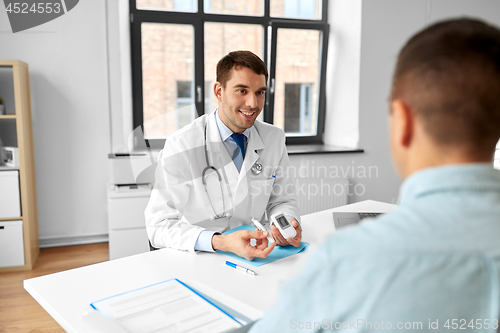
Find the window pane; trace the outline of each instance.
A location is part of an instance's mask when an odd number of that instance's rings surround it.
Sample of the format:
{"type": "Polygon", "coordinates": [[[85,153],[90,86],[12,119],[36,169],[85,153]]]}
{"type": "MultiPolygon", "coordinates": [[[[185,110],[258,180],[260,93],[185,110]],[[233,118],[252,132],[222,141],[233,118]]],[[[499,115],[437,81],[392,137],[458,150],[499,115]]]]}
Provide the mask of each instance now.
{"type": "Polygon", "coordinates": [[[270,0],[270,15],[273,17],[281,17],[292,18],[307,19],[320,20],[322,17],[321,9],[322,1],[320,0],[270,0]]]}
{"type": "Polygon", "coordinates": [[[169,134],[193,120],[195,116],[193,86],[194,28],[190,25],[147,23],[142,23],[142,64],[143,86],[143,102],[144,134],[147,139],[164,138],[169,134]]]}
{"type": "Polygon", "coordinates": [[[318,105],[320,70],[321,31],[296,29],[278,29],[277,42],[276,77],[274,116],[274,124],[284,130],[288,136],[298,135],[306,135],[315,136],[317,131],[318,105]],[[290,43],[291,39],[295,43],[290,43]]]}
{"type": "Polygon", "coordinates": [[[190,98],[192,95],[192,81],[177,81],[177,98],[190,98]]]}
{"type": "Polygon", "coordinates": [[[137,0],[136,3],[137,9],[156,10],[168,11],[191,12],[197,12],[197,0],[137,0]]]}
{"type": "Polygon", "coordinates": [[[210,22],[205,24],[205,71],[206,89],[206,94],[205,113],[211,112],[217,105],[217,100],[214,95],[213,90],[213,85],[216,80],[216,65],[223,56],[232,51],[239,50],[248,50],[253,52],[260,57],[263,58],[263,29],[261,25],[222,23],[214,23],[210,22]]]}
{"type": "Polygon", "coordinates": [[[244,0],[204,0],[204,10],[206,13],[223,14],[247,15],[258,16],[263,16],[263,0],[250,0],[252,1],[244,0]]]}

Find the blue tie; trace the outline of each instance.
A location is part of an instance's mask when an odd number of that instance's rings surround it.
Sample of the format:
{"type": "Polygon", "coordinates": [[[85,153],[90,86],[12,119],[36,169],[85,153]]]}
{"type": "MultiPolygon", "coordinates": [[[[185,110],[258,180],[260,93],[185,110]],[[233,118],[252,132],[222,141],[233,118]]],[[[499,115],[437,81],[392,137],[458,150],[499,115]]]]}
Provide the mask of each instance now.
{"type": "Polygon", "coordinates": [[[242,154],[242,158],[244,159],[245,155],[245,135],[236,133],[233,133],[231,136],[239,147],[242,154]]]}

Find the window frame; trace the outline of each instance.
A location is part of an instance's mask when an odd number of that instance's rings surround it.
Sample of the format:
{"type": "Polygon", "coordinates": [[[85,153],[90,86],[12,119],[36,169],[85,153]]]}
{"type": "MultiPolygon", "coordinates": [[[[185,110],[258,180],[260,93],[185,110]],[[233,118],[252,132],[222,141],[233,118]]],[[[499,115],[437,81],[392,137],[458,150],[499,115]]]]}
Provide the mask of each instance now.
{"type": "MultiPolygon", "coordinates": [[[[300,135],[286,136],[286,144],[323,144],[323,136],[325,124],[326,108],[326,91],[325,87],[326,81],[326,64],[328,44],[328,36],[329,32],[328,25],[317,23],[290,22],[287,20],[278,19],[280,20],[273,20],[272,24],[271,43],[269,59],[276,59],[277,49],[277,32],[279,28],[288,29],[315,30],[323,32],[321,37],[323,41],[321,51],[319,84],[318,113],[318,119],[316,135],[312,136],[300,135]]],[[[275,96],[270,92],[275,89],[272,87],[269,94],[266,97],[266,104],[267,108],[264,114],[264,121],[273,124],[274,118],[274,104],[275,96]]],[[[276,78],[276,64],[272,60],[268,66],[269,70],[270,84],[274,86],[274,81],[276,78]]],[[[326,0],[322,2],[328,2],[326,0]]]]}
{"type": "Polygon", "coordinates": [[[496,169],[500,170],[500,141],[499,141],[496,146],[495,149],[494,156],[493,160],[494,166],[496,169]]]}
{"type": "MultiPolygon", "coordinates": [[[[137,9],[135,0],[129,0],[132,79],[133,128],[141,127],[142,131],[134,131],[134,133],[143,132],[143,92],[141,23],[155,23],[191,25],[194,30],[194,102],[198,116],[205,114],[205,105],[204,50],[204,22],[247,24],[261,25],[263,29],[263,60],[267,65],[269,72],[268,88],[275,78],[275,65],[271,59],[276,56],[277,28],[288,28],[322,30],[322,45],[319,84],[319,96],[317,134],[313,136],[286,136],[286,144],[323,144],[323,137],[325,121],[326,107],[325,85],[326,81],[326,65],[329,27],[328,22],[328,0],[322,0],[321,19],[274,18],[270,16],[270,0],[263,0],[264,11],[262,16],[252,16],[228,14],[204,13],[204,0],[197,0],[197,12],[184,12],[160,10],[137,9]]],[[[263,120],[268,123],[273,124],[274,114],[274,95],[269,88],[266,93],[266,101],[263,112],[263,120]]],[[[162,149],[165,139],[147,139],[134,137],[134,147],[143,146],[138,140],[144,140],[147,148],[162,149]]]]}

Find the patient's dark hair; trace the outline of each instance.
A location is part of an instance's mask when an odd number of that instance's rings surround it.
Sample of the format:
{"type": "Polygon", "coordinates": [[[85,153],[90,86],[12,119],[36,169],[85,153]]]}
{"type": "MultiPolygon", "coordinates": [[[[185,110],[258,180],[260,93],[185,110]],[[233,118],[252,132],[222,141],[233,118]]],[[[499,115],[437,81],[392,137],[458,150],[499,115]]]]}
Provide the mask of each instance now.
{"type": "Polygon", "coordinates": [[[399,99],[409,106],[417,118],[421,120],[425,130],[437,144],[491,149],[500,138],[500,29],[475,19],[464,18],[441,22],[428,27],[411,38],[400,52],[394,74],[391,100],[399,99]]]}
{"type": "Polygon", "coordinates": [[[249,68],[257,74],[264,75],[267,83],[268,77],[268,71],[266,66],[264,62],[256,55],[249,51],[242,50],[238,51],[234,51],[229,53],[221,59],[219,61],[216,68],[216,80],[225,88],[228,80],[230,80],[231,70],[236,69],[243,67],[249,68]]]}

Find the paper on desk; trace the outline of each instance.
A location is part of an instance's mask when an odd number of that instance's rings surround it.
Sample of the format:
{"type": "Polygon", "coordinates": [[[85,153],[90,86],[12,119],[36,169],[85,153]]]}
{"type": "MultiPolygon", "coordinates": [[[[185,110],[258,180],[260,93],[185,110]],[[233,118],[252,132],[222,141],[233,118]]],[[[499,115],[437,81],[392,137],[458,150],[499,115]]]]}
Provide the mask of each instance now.
{"type": "Polygon", "coordinates": [[[173,279],[135,290],[92,303],[91,306],[102,314],[130,332],[139,333],[166,331],[181,332],[195,330],[199,332],[224,332],[243,326],[238,321],[177,279],[173,279]]]}
{"type": "MultiPolygon", "coordinates": [[[[221,251],[217,250],[217,252],[238,260],[244,263],[252,266],[257,267],[264,265],[268,263],[282,259],[296,254],[305,250],[309,243],[305,242],[302,242],[299,247],[289,246],[284,247],[282,246],[276,246],[267,258],[255,258],[254,260],[250,261],[239,256],[233,253],[221,251]]],[[[224,232],[224,234],[229,234],[236,231],[243,230],[249,230],[253,231],[257,228],[247,225],[243,225],[236,228],[224,232]]]]}
{"type": "Polygon", "coordinates": [[[244,325],[259,319],[263,316],[264,312],[251,306],[239,299],[234,298],[220,291],[210,287],[194,279],[185,281],[185,284],[190,287],[205,298],[224,311],[238,321],[244,325]]]}

